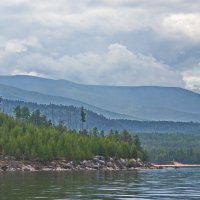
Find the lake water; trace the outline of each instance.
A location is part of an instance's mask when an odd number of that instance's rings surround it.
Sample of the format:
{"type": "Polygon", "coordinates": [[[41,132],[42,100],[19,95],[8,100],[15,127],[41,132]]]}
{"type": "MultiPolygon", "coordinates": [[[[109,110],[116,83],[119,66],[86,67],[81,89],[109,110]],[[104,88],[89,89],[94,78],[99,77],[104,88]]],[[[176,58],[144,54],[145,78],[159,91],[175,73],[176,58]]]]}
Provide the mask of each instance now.
{"type": "Polygon", "coordinates": [[[60,200],[69,199],[160,199],[200,199],[200,168],[183,168],[181,169],[154,170],[138,171],[100,172],[59,172],[55,173],[45,172],[39,172],[35,173],[29,172],[21,173],[23,172],[5,172],[7,173],[0,172],[0,200],[7,200],[52,199],[60,200]]]}

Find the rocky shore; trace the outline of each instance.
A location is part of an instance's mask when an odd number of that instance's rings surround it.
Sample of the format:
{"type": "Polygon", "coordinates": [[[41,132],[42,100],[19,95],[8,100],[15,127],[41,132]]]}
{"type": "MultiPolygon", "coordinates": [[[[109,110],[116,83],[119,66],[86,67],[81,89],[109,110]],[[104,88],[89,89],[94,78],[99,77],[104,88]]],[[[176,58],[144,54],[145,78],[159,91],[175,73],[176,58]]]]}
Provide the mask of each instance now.
{"type": "Polygon", "coordinates": [[[90,160],[76,161],[68,161],[63,159],[45,162],[33,161],[20,161],[12,160],[8,159],[0,160],[0,171],[78,171],[85,170],[89,171],[96,170],[105,170],[109,171],[116,170],[128,170],[149,169],[156,169],[156,167],[152,164],[147,162],[143,162],[139,159],[135,160],[136,159],[116,159],[110,158],[106,161],[105,158],[101,156],[95,156],[94,158],[90,160]]]}

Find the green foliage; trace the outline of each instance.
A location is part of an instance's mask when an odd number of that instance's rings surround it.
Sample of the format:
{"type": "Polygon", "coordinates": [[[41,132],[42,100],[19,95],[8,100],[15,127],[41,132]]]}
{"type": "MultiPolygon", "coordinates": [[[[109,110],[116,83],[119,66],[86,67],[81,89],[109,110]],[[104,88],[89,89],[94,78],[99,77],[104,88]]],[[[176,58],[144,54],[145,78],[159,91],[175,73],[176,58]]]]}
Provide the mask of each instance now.
{"type": "Polygon", "coordinates": [[[149,160],[149,161],[157,163],[168,163],[174,160],[178,162],[185,163],[200,163],[200,134],[184,133],[139,133],[138,135],[145,151],[143,151],[143,156],[147,156],[149,160]]]}
{"type": "Polygon", "coordinates": [[[21,109],[19,105],[17,105],[14,109],[14,114],[17,120],[18,118],[20,121],[21,117],[21,109]]]}
{"type": "MultiPolygon", "coordinates": [[[[143,155],[143,151],[136,146],[134,136],[131,136],[126,130],[116,134],[112,132],[106,137],[103,132],[99,132],[95,127],[90,134],[80,134],[76,131],[68,131],[61,122],[56,126],[51,126],[48,121],[39,111],[34,111],[28,118],[24,117],[25,120],[18,120],[2,113],[0,113],[0,155],[5,156],[13,156],[19,159],[25,159],[30,160],[35,159],[43,161],[46,161],[54,159],[64,158],[68,160],[78,160],[89,159],[96,155],[100,155],[106,158],[110,157],[119,158],[138,158],[138,155],[143,155]]],[[[16,108],[21,111],[20,107],[16,108]]]]}
{"type": "Polygon", "coordinates": [[[52,126],[51,122],[45,117],[47,116],[42,115],[38,109],[35,111],[31,113],[30,114],[29,108],[25,106],[21,108],[18,104],[14,109],[14,115],[17,120],[24,122],[30,122],[34,124],[35,125],[39,126],[43,126],[47,127],[48,126],[52,126]]]}
{"type": "Polygon", "coordinates": [[[81,107],[80,115],[81,127],[81,132],[83,132],[83,123],[87,122],[86,121],[86,112],[84,111],[84,107],[81,107]]]}
{"type": "Polygon", "coordinates": [[[28,121],[30,116],[30,112],[28,108],[29,107],[23,107],[20,111],[22,120],[24,121],[28,121]]]}
{"type": "Polygon", "coordinates": [[[84,107],[81,107],[81,113],[80,114],[81,118],[81,122],[86,122],[86,114],[84,110],[84,107]]]}
{"type": "MultiPolygon", "coordinates": [[[[153,121],[138,121],[134,120],[114,119],[109,119],[103,116],[89,110],[83,109],[87,114],[86,120],[88,129],[91,129],[96,126],[99,130],[103,130],[107,132],[111,129],[121,131],[126,128],[129,132],[142,133],[152,133],[156,132],[161,133],[200,133],[200,123],[192,122],[187,122],[153,121]]],[[[50,118],[54,124],[58,124],[60,120],[63,121],[65,126],[70,130],[74,129],[79,130],[80,128],[80,114],[81,108],[72,106],[57,105],[49,104],[51,105],[40,104],[28,102],[18,101],[3,99],[2,102],[4,112],[12,116],[14,109],[17,105],[21,105],[21,107],[27,106],[31,112],[36,110],[40,110],[41,114],[46,116],[49,120],[50,118]],[[51,114],[53,110],[53,115],[51,114]]]]}

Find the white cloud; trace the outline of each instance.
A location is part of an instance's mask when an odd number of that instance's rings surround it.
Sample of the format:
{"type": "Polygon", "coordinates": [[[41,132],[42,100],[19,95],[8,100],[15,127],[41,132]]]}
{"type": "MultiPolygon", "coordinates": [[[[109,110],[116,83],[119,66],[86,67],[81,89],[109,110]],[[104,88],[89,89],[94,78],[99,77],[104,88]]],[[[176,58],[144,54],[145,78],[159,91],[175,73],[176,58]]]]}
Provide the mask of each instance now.
{"type": "Polygon", "coordinates": [[[38,38],[32,37],[30,37],[24,40],[8,40],[5,44],[5,51],[8,52],[15,53],[19,53],[24,52],[28,50],[28,47],[39,47],[40,45],[37,39],[38,38]]]}
{"type": "Polygon", "coordinates": [[[13,71],[11,75],[20,75],[18,74],[23,75],[33,76],[44,77],[45,79],[46,76],[40,73],[38,73],[34,71],[27,72],[21,71],[16,69],[16,70],[13,71]]]}
{"type": "Polygon", "coordinates": [[[9,41],[6,43],[5,50],[9,52],[18,53],[22,52],[27,50],[26,46],[24,46],[24,44],[18,41],[16,41],[12,40],[14,41],[9,41]]]}
{"type": "Polygon", "coordinates": [[[185,36],[191,39],[197,41],[195,40],[200,41],[200,14],[194,13],[184,13],[180,14],[173,14],[167,17],[163,20],[163,25],[165,29],[165,31],[169,32],[171,35],[177,38],[181,35],[185,36]]]}
{"type": "Polygon", "coordinates": [[[135,85],[159,85],[182,86],[186,83],[187,88],[193,88],[187,84],[193,85],[194,74],[190,75],[188,71],[192,72],[191,68],[199,61],[200,43],[200,17],[199,13],[200,1],[192,0],[170,0],[166,1],[154,0],[104,0],[100,1],[84,0],[80,1],[60,0],[37,0],[33,1],[29,0],[0,0],[0,27],[1,31],[0,40],[0,74],[19,74],[19,73],[70,79],[72,81],[96,84],[135,85]]]}
{"type": "Polygon", "coordinates": [[[25,56],[17,61],[16,66],[14,69],[18,68],[18,71],[15,70],[14,73],[19,72],[27,73],[28,74],[33,72],[38,74],[42,74],[42,76],[49,76],[55,78],[62,78],[82,83],[97,84],[120,85],[152,85],[175,86],[183,86],[182,77],[176,72],[171,70],[167,65],[160,63],[153,57],[140,54],[136,54],[127,49],[125,46],[115,43],[117,44],[111,44],[108,48],[107,53],[97,54],[90,52],[71,56],[67,55],[58,58],[54,58],[37,54],[32,54],[25,56]]]}
{"type": "Polygon", "coordinates": [[[27,3],[31,0],[1,0],[1,4],[6,5],[20,4],[23,3],[27,3]]]}
{"type": "Polygon", "coordinates": [[[21,22],[24,27],[28,26],[33,32],[37,32],[39,30],[33,30],[32,25],[36,25],[40,27],[40,31],[47,31],[48,28],[52,29],[53,28],[68,30],[73,34],[74,31],[89,31],[97,33],[114,34],[117,32],[126,32],[142,30],[148,30],[150,29],[159,33],[163,34],[163,28],[171,34],[182,33],[189,37],[199,37],[199,17],[198,10],[199,2],[188,2],[184,0],[168,0],[166,3],[159,0],[146,1],[148,0],[120,0],[100,1],[94,2],[90,0],[75,1],[63,0],[42,0],[44,1],[37,0],[33,1],[29,0],[1,0],[0,5],[2,8],[0,16],[5,20],[11,20],[21,22]],[[15,7],[15,12],[12,11],[15,7]]]}
{"type": "Polygon", "coordinates": [[[190,69],[186,70],[182,73],[183,75],[183,79],[185,83],[185,86],[187,89],[199,91],[200,93],[200,62],[197,66],[193,67],[190,69]]]}

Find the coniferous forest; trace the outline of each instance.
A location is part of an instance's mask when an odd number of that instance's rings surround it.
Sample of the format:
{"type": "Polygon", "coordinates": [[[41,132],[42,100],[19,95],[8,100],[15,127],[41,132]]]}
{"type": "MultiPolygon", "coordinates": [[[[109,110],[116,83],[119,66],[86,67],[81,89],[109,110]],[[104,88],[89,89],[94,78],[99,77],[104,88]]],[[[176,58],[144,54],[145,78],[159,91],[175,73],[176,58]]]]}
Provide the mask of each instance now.
{"type": "Polygon", "coordinates": [[[143,148],[147,150],[148,154],[148,157],[151,162],[160,163],[169,163],[174,160],[178,162],[185,163],[200,163],[200,134],[184,133],[138,133],[141,143],[143,148]]]}
{"type": "MultiPolygon", "coordinates": [[[[109,119],[102,115],[89,110],[85,109],[86,113],[86,122],[83,127],[89,130],[96,127],[100,130],[107,132],[111,129],[121,131],[125,129],[130,132],[145,133],[155,133],[153,132],[162,133],[188,133],[186,134],[193,133],[200,133],[200,123],[192,122],[184,122],[162,121],[141,121],[137,120],[117,119],[109,119]]],[[[51,120],[53,124],[57,124],[62,121],[62,122],[67,128],[69,130],[75,129],[78,130],[81,128],[80,118],[80,114],[81,110],[80,107],[68,106],[51,104],[47,105],[43,104],[39,104],[31,102],[27,102],[14,100],[2,99],[2,111],[3,111],[11,116],[14,116],[14,109],[18,104],[22,107],[28,107],[31,113],[32,112],[39,110],[41,114],[46,116],[47,118],[51,120]]]]}
{"type": "Polygon", "coordinates": [[[112,130],[108,131],[98,130],[97,128],[87,129],[85,124],[87,123],[87,112],[82,108],[77,108],[79,111],[79,129],[69,129],[62,120],[54,124],[51,119],[48,118],[37,109],[34,111],[30,111],[28,107],[17,105],[13,111],[13,117],[2,113],[0,115],[0,154],[2,157],[9,156],[17,159],[36,160],[44,161],[63,158],[69,160],[77,160],[88,159],[96,155],[100,155],[106,158],[110,157],[119,158],[143,158],[141,159],[157,163],[168,163],[174,160],[184,163],[200,163],[200,134],[188,132],[189,133],[158,133],[154,132],[150,133],[133,132],[129,132],[125,130],[119,131],[112,130]]]}
{"type": "Polygon", "coordinates": [[[0,115],[0,153],[2,157],[8,156],[16,159],[35,160],[45,161],[62,158],[68,160],[82,160],[91,158],[96,155],[100,155],[106,158],[112,157],[117,158],[139,158],[146,159],[146,155],[142,148],[138,137],[131,135],[125,130],[119,133],[111,131],[105,137],[104,132],[99,132],[95,127],[92,131],[80,130],[79,132],[75,130],[68,130],[60,123],[54,127],[52,124],[45,116],[41,115],[39,109],[32,113],[29,112],[28,108],[24,107],[20,108],[18,105],[15,109],[15,118],[14,118],[2,113],[0,115]]]}

